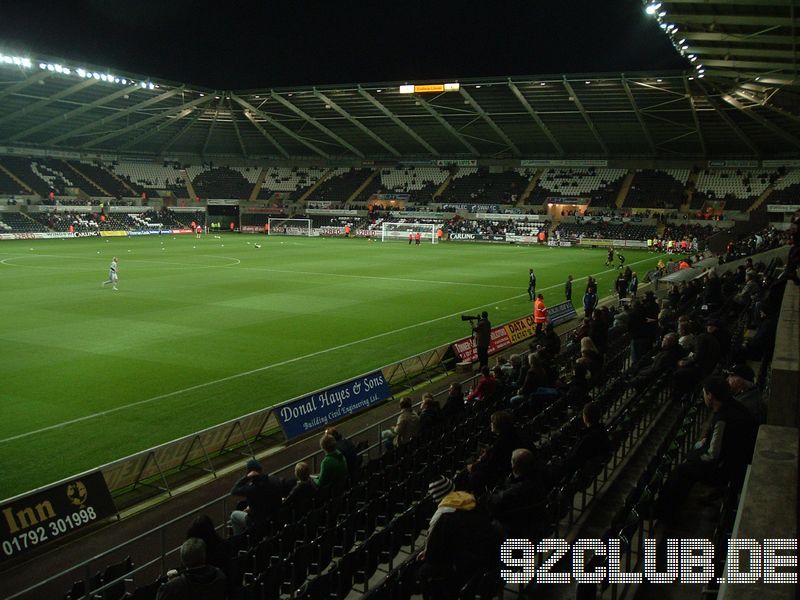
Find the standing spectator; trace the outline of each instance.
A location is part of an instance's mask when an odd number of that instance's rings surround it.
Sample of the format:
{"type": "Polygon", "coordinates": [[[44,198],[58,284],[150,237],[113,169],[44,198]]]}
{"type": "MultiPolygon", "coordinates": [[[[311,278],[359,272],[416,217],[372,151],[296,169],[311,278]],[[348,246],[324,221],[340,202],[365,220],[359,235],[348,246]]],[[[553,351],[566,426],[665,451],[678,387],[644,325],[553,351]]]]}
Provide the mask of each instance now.
{"type": "Polygon", "coordinates": [[[632,272],[630,282],[629,280],[628,288],[632,298],[636,298],[638,293],[638,287],[639,283],[638,278],[636,272],[632,272]]]}
{"type": "Polygon", "coordinates": [[[180,551],[182,569],[168,572],[168,580],[159,587],[156,598],[160,600],[224,600],[227,596],[227,583],[226,578],[222,571],[216,567],[206,564],[206,547],[202,539],[191,537],[182,544],[180,551]]]}
{"type": "Polygon", "coordinates": [[[543,294],[539,293],[536,297],[536,301],[534,307],[534,321],[536,325],[535,335],[541,335],[545,324],[547,323],[548,317],[548,313],[543,298],[543,294]]]}
{"type": "Polygon", "coordinates": [[[326,453],[320,465],[320,472],[313,480],[320,489],[325,488],[329,488],[335,493],[344,489],[347,480],[348,470],[346,460],[340,451],[336,448],[336,441],[334,437],[326,434],[320,440],[320,447],[326,453]]]}
{"type": "Polygon", "coordinates": [[[591,319],[592,314],[596,307],[598,302],[598,298],[593,287],[588,288],[583,297],[583,305],[585,317],[588,319],[591,319]]]}
{"type": "Polygon", "coordinates": [[[573,276],[569,274],[567,280],[565,284],[565,299],[568,303],[572,301],[572,288],[573,276]]]}
{"type": "Polygon", "coordinates": [[[295,516],[298,518],[312,508],[313,501],[317,491],[317,487],[311,479],[309,465],[305,462],[300,462],[296,463],[294,471],[296,482],[286,497],[283,502],[283,506],[294,511],[295,516]]]}
{"type": "Polygon", "coordinates": [[[231,495],[246,498],[241,510],[234,510],[231,515],[231,525],[235,536],[252,527],[260,527],[267,522],[273,513],[281,507],[281,493],[280,486],[268,476],[263,474],[263,468],[257,460],[251,458],[246,465],[246,474],[235,483],[231,491],[231,495]]]}
{"type": "Polygon", "coordinates": [[[624,273],[619,273],[619,274],[615,282],[615,289],[618,295],[620,303],[621,302],[626,299],[627,295],[628,284],[624,277],[624,273]]]}
{"type": "Polygon", "coordinates": [[[488,318],[488,311],[483,311],[480,317],[473,326],[473,331],[479,363],[479,368],[488,367],[488,353],[491,340],[491,324],[488,318]]]}

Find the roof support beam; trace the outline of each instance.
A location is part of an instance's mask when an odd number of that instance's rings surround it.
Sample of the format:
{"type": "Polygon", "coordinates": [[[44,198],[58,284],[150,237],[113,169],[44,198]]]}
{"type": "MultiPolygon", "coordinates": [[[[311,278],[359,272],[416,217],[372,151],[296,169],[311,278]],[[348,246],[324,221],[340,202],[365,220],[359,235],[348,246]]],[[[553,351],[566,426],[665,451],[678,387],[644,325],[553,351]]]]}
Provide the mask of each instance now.
{"type": "Polygon", "coordinates": [[[242,138],[238,124],[237,118],[233,108],[232,102],[228,94],[227,102],[231,117],[232,122],[237,139],[241,149],[243,157],[246,158],[248,157],[248,153],[242,138]]]}
{"type": "MultiPolygon", "coordinates": [[[[327,159],[331,157],[324,151],[304,138],[288,128],[278,121],[250,104],[235,94],[231,94],[232,99],[253,114],[263,119],[268,123],[285,134],[307,147],[322,157],[327,159]]],[[[249,117],[254,124],[255,120],[249,117]]]]}
{"type": "Polygon", "coordinates": [[[27,105],[22,109],[4,116],[0,118],[0,124],[27,116],[48,105],[65,97],[69,96],[95,84],[97,82],[93,79],[87,79],[77,83],[37,102],[27,105]]]}
{"type": "Polygon", "coordinates": [[[751,108],[745,106],[733,97],[725,96],[724,100],[741,111],[745,115],[766,128],[772,133],[782,138],[798,148],[800,148],[800,141],[794,136],[775,125],[758,114],[751,108]]]}
{"type": "Polygon", "coordinates": [[[760,15],[713,15],[691,14],[674,14],[670,13],[665,19],[672,23],[683,24],[698,24],[707,26],[711,23],[718,25],[761,26],[791,27],[795,25],[796,19],[791,17],[760,15]]]}
{"type": "Polygon", "coordinates": [[[195,113],[183,127],[159,150],[158,155],[164,155],[170,147],[190,129],[202,115],[204,111],[196,110],[195,113]]]}
{"type": "Polygon", "coordinates": [[[214,116],[209,126],[205,140],[201,151],[201,155],[205,155],[210,140],[217,122],[220,110],[223,104],[224,100],[224,94],[220,98],[215,111],[214,116]]]}
{"type": "Polygon", "coordinates": [[[473,146],[448,122],[425,100],[418,95],[414,95],[415,98],[425,110],[456,139],[475,156],[479,156],[477,149],[473,146]]]}
{"type": "Polygon", "coordinates": [[[435,156],[440,156],[439,152],[429,144],[385,106],[360,86],[358,86],[358,93],[384,114],[413,139],[422,146],[429,152],[435,156]]]}
{"type": "Polygon", "coordinates": [[[793,64],[788,62],[784,64],[775,62],[759,61],[723,60],[698,57],[698,61],[708,67],[715,67],[739,69],[763,69],[769,71],[785,71],[792,72],[794,69],[793,64]]]}
{"type": "Polygon", "coordinates": [[[494,121],[491,117],[472,97],[462,85],[460,88],[460,93],[470,105],[490,127],[508,146],[511,149],[515,156],[520,156],[520,152],[518,148],[514,143],[502,130],[494,121]]]}
{"type": "MultiPolygon", "coordinates": [[[[194,110],[194,107],[188,107],[185,105],[179,113],[172,119],[165,119],[160,123],[134,138],[122,144],[118,147],[121,150],[134,146],[149,138],[174,124],[178,121],[188,116],[194,112],[195,114],[195,120],[203,115],[203,110],[194,110]]],[[[210,95],[207,100],[209,103],[211,99],[210,95]]]]}
{"type": "MultiPolygon", "coordinates": [[[[680,4],[697,4],[701,2],[706,5],[718,4],[719,5],[740,5],[753,6],[762,3],[755,0],[669,0],[669,5],[680,4]]],[[[784,6],[788,7],[792,5],[793,0],[769,0],[769,5],[774,6],[784,6]]]]}
{"type": "Polygon", "coordinates": [[[51,73],[47,71],[38,71],[38,72],[23,80],[11,85],[0,92],[0,99],[20,91],[26,88],[50,77],[51,73]]]}
{"type": "Polygon", "coordinates": [[[699,59],[708,64],[705,56],[725,57],[726,56],[763,57],[779,59],[784,59],[791,61],[797,57],[797,52],[792,50],[759,49],[755,48],[748,48],[733,46],[725,46],[715,47],[690,45],[687,53],[698,55],[699,59]]]}
{"type": "Polygon", "coordinates": [[[172,124],[176,120],[168,118],[174,114],[184,113],[178,119],[191,113],[191,109],[197,106],[207,103],[214,98],[213,94],[204,97],[202,96],[194,100],[166,110],[125,127],[105,134],[86,143],[80,146],[82,148],[95,146],[103,142],[108,140],[152,124],[162,121],[161,124],[151,129],[143,135],[132,139],[117,148],[123,149],[133,145],[161,130],[164,126],[172,124]]]}
{"type": "Polygon", "coordinates": [[[792,36],[786,35],[754,34],[742,34],[711,32],[699,32],[685,31],[681,30],[679,37],[691,41],[710,41],[740,43],[760,43],[780,45],[793,45],[792,40],[792,36]]]}
{"type": "Polygon", "coordinates": [[[657,150],[649,131],[647,128],[642,115],[640,111],[624,74],[621,77],[622,84],[635,115],[641,127],[650,148],[653,155],[657,155],[657,150]]]}
{"type": "Polygon", "coordinates": [[[684,88],[686,93],[686,97],[689,102],[697,136],[701,147],[703,157],[707,156],[707,150],[704,138],[700,126],[699,120],[693,95],[690,88],[686,74],[684,74],[683,77],[684,88]]]}
{"type": "Polygon", "coordinates": [[[360,158],[365,158],[364,153],[359,150],[321,123],[316,119],[275,92],[271,90],[271,98],[272,98],[308,122],[334,140],[339,144],[360,158]]]}
{"type": "Polygon", "coordinates": [[[54,145],[66,140],[100,127],[106,125],[132,113],[167,99],[183,91],[183,87],[172,89],[134,105],[108,116],[89,123],[83,126],[45,141],[44,144],[49,145],[54,145]]]}
{"type": "Polygon", "coordinates": [[[134,85],[120,89],[112,94],[108,95],[61,115],[40,123],[32,127],[18,133],[7,139],[10,141],[25,138],[43,129],[46,129],[60,122],[67,122],[74,117],[78,115],[103,105],[140,89],[138,85],[134,85]]]}
{"type": "Polygon", "coordinates": [[[697,86],[703,93],[709,103],[720,117],[749,148],[756,157],[760,156],[760,153],[758,149],[755,145],[722,109],[717,104],[699,80],[695,80],[697,86]]]}
{"type": "Polygon", "coordinates": [[[375,141],[396,157],[402,156],[400,152],[364,125],[358,120],[331,99],[314,88],[313,92],[316,97],[330,107],[356,127],[375,141]]]}
{"type": "Polygon", "coordinates": [[[554,147],[559,155],[564,157],[565,153],[561,145],[541,118],[538,113],[530,104],[514,82],[510,79],[508,79],[508,85],[512,92],[534,121],[539,127],[554,147]]]}
{"type": "Polygon", "coordinates": [[[601,138],[590,117],[584,108],[573,88],[565,76],[562,80],[563,85],[571,98],[572,98],[576,106],[602,149],[604,154],[608,156],[608,150],[606,145],[602,138],[601,138]]]}
{"type": "Polygon", "coordinates": [[[290,156],[288,152],[284,149],[282,145],[277,142],[274,137],[267,132],[255,119],[252,113],[248,111],[244,111],[245,116],[248,120],[279,152],[283,157],[288,159],[290,156]]]}

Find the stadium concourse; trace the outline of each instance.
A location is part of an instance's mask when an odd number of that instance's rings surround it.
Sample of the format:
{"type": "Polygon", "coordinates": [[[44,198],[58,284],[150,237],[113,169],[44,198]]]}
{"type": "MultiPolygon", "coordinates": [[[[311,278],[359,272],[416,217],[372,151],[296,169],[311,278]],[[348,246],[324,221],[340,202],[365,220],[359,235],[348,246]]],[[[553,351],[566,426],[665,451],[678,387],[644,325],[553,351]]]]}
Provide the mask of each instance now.
{"type": "MultiPolygon", "coordinates": [[[[360,375],[349,384],[378,389],[371,397],[338,384],[214,426],[81,473],[69,469],[59,481],[0,501],[0,597],[122,600],[187,597],[241,600],[567,599],[794,598],[796,594],[800,307],[797,267],[800,249],[800,91],[797,67],[797,3],[791,0],[647,0],[641,5],[685,63],[683,70],[488,77],[454,80],[223,90],[102,68],[66,57],[36,56],[0,48],[0,249],[47,244],[77,247],[115,238],[233,239],[259,249],[275,236],[356,238],[303,244],[304,260],[319,260],[320,246],[378,249],[377,239],[398,244],[439,243],[500,260],[517,248],[546,252],[556,265],[568,253],[607,257],[605,271],[541,286],[567,301],[535,305],[535,314],[490,328],[478,314],[465,315],[476,335],[360,375]],[[586,570],[609,577],[543,580],[547,568],[568,575],[575,553],[541,566],[553,544],[591,539],[586,570]],[[707,570],[690,577],[668,539],[699,539],[707,570]],[[762,541],[750,556],[764,559],[747,574],[729,539],[762,541]],[[775,546],[785,542],[788,569],[774,577],[775,546]],[[638,276],[624,256],[638,251],[646,268],[638,276]],[[311,416],[322,402],[341,411],[314,421],[311,416]],[[663,585],[651,585],[656,561],[663,585]],[[477,366],[484,349],[491,354],[488,366],[477,366]],[[293,433],[287,421],[307,416],[293,433]]],[[[500,283],[534,302],[537,281],[525,268],[519,281],[500,283]]],[[[8,442],[65,425],[38,426],[32,417],[31,431],[0,438],[0,457],[7,470],[8,442]]],[[[44,377],[12,352],[0,369],[44,377]]],[[[0,261],[0,281],[8,291],[15,283],[10,255],[0,261]]],[[[307,298],[287,293],[297,319],[307,298]]],[[[112,392],[87,386],[85,404],[112,392]]],[[[35,326],[45,328],[60,316],[48,313],[35,326]]],[[[22,339],[0,336],[9,348],[22,339]]]]}

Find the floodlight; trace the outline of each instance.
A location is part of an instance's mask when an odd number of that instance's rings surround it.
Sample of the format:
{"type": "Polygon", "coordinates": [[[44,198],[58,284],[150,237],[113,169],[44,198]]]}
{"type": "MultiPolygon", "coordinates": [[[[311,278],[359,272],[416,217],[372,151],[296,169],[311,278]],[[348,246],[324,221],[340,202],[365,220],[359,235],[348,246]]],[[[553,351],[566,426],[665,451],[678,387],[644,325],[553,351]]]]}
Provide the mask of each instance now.
{"type": "Polygon", "coordinates": [[[667,15],[666,11],[662,11],[658,13],[659,18],[660,17],[665,17],[667,15]]]}
{"type": "Polygon", "coordinates": [[[702,78],[704,77],[704,73],[700,73],[698,76],[698,78],[702,78]]]}
{"type": "Polygon", "coordinates": [[[667,29],[667,25],[664,23],[662,23],[659,25],[662,30],[666,30],[667,29]]]}
{"type": "Polygon", "coordinates": [[[148,89],[153,90],[154,88],[154,84],[150,83],[148,83],[148,89]]]}
{"type": "Polygon", "coordinates": [[[645,12],[650,15],[654,15],[658,10],[661,7],[661,3],[654,3],[656,4],[652,4],[648,5],[645,9],[645,12]]]}
{"type": "Polygon", "coordinates": [[[92,75],[92,77],[96,80],[100,80],[100,74],[93,72],[92,75]]]}
{"type": "Polygon", "coordinates": [[[39,63],[39,67],[40,69],[45,70],[47,67],[48,66],[44,63],[39,63]]]}
{"type": "Polygon", "coordinates": [[[142,89],[146,89],[147,85],[145,82],[140,82],[140,86],[142,89]]]}
{"type": "Polygon", "coordinates": [[[123,85],[127,85],[128,82],[127,79],[123,78],[121,81],[121,82],[123,85]]]}

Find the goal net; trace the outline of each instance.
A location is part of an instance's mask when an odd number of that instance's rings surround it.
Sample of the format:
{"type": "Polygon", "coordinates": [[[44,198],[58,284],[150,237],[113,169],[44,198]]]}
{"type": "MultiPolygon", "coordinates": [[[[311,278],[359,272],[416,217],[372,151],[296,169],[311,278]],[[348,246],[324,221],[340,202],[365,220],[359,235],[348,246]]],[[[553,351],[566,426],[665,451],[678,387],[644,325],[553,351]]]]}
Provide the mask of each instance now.
{"type": "Polygon", "coordinates": [[[396,240],[408,242],[410,235],[414,240],[417,233],[420,233],[421,241],[433,243],[438,243],[437,232],[440,226],[436,224],[426,223],[406,223],[384,222],[381,225],[381,241],[387,241],[396,240]]]}
{"type": "Polygon", "coordinates": [[[269,228],[269,235],[281,235],[308,236],[312,236],[312,224],[311,219],[291,219],[269,218],[268,222],[269,228]]]}

